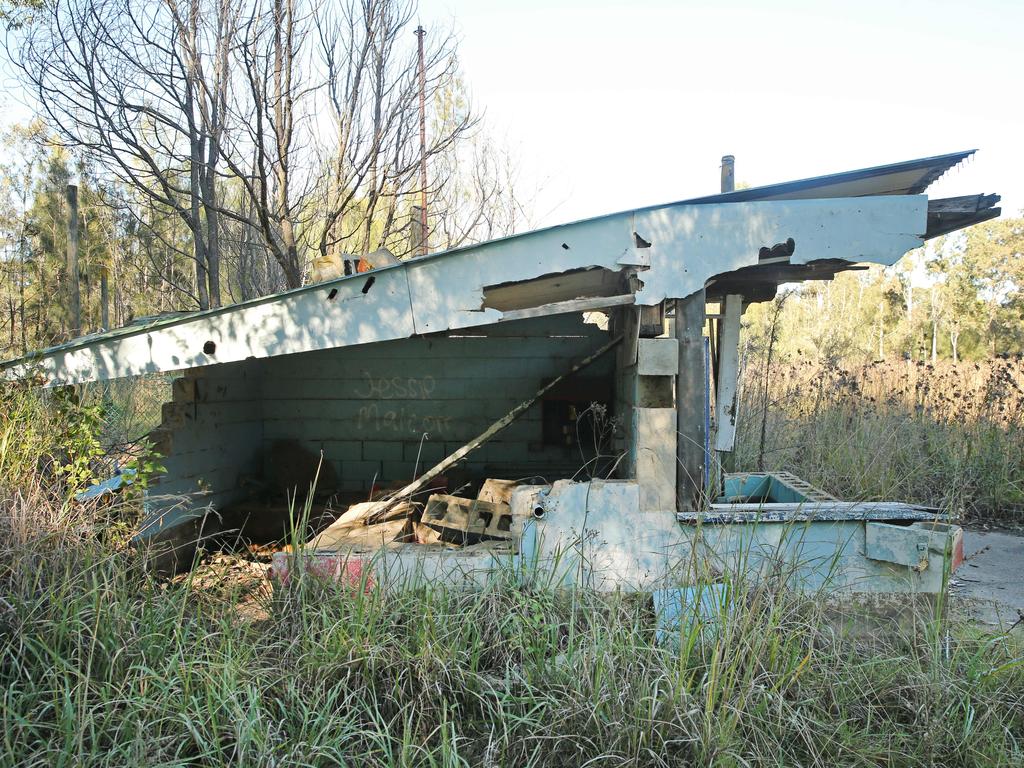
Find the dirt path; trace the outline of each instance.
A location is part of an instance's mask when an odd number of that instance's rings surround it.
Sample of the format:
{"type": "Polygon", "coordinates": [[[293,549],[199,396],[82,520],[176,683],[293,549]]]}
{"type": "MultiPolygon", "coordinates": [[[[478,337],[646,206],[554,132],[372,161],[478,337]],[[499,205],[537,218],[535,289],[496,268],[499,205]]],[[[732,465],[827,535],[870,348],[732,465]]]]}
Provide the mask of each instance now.
{"type": "Polygon", "coordinates": [[[951,582],[951,594],[961,599],[968,614],[980,622],[995,628],[1008,629],[1022,617],[1018,612],[1024,612],[1024,536],[1004,532],[964,530],[965,563],[953,575],[951,582]]]}

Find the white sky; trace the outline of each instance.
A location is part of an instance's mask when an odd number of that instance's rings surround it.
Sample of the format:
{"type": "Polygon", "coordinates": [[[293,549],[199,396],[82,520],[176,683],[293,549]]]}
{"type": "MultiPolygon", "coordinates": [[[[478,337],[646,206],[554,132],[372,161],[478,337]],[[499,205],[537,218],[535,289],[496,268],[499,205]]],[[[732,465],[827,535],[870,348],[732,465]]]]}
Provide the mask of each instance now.
{"type": "MultiPolygon", "coordinates": [[[[421,0],[421,18],[428,31],[453,26],[459,36],[463,70],[475,102],[485,109],[490,130],[521,157],[523,187],[538,190],[535,207],[538,226],[718,191],[720,156],[735,154],[737,180],[754,186],[978,147],[976,158],[945,176],[930,192],[936,196],[990,192],[1003,194],[1003,211],[1014,215],[1024,207],[1024,44],[1024,0],[976,0],[968,4],[943,0],[723,0],[719,2],[644,0],[623,4],[589,0],[421,0]]],[[[5,98],[0,123],[26,119],[26,110],[18,107],[7,67],[2,65],[5,98]]]]}
{"type": "Polygon", "coordinates": [[[930,192],[938,196],[992,192],[1002,193],[1004,213],[1017,213],[1024,205],[1024,101],[1020,96],[1024,72],[1024,1],[977,0],[968,4],[938,0],[795,0],[698,2],[646,0],[632,3],[568,0],[493,2],[486,0],[422,0],[421,17],[426,27],[453,25],[459,35],[463,68],[476,103],[485,108],[491,128],[521,154],[526,181],[540,185],[536,224],[550,224],[718,191],[720,156],[736,155],[736,179],[754,186],[973,148],[980,149],[975,159],[948,174],[930,192]]]}

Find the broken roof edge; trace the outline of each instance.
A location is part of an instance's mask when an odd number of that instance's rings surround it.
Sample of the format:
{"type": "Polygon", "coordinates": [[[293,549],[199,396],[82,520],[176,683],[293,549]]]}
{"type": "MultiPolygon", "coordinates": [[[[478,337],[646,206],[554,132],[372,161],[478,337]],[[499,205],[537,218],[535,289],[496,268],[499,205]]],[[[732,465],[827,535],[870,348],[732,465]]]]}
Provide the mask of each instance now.
{"type": "MultiPolygon", "coordinates": [[[[0,372],[29,365],[58,353],[81,349],[97,342],[142,334],[203,318],[210,318],[327,287],[338,286],[352,280],[366,280],[369,276],[473,250],[502,244],[507,242],[625,216],[636,216],[679,206],[759,201],[766,198],[789,199],[785,196],[855,180],[879,177],[916,170],[928,171],[914,187],[921,190],[910,194],[920,194],[944,173],[975,153],[976,149],[963,151],[763,186],[737,191],[618,211],[440,251],[360,273],[302,286],[273,294],[214,308],[158,317],[151,322],[130,324],[117,328],[77,337],[56,345],[0,362],[0,372]]],[[[887,195],[893,192],[877,192],[872,194],[887,195]]],[[[827,193],[819,199],[831,199],[827,193]]]]}
{"type": "MultiPolygon", "coordinates": [[[[890,264],[921,243],[926,224],[928,201],[924,195],[836,199],[806,199],[715,205],[669,205],[646,213],[613,215],[446,253],[448,258],[413,259],[396,266],[318,284],[255,302],[174,318],[155,327],[134,327],[5,364],[1,375],[9,379],[39,375],[41,385],[58,386],[172,371],[420,336],[507,321],[517,315],[486,307],[485,286],[518,281],[532,281],[544,274],[569,273],[584,266],[639,273],[639,284],[626,297],[621,290],[592,298],[594,302],[651,304],[688,295],[715,275],[757,262],[760,248],[793,238],[798,243],[794,264],[830,258],[890,264]],[[637,227],[654,241],[637,241],[637,227]]],[[[545,315],[580,310],[579,301],[558,302],[568,296],[548,296],[556,305],[545,305],[544,292],[519,305],[545,315]]]]}

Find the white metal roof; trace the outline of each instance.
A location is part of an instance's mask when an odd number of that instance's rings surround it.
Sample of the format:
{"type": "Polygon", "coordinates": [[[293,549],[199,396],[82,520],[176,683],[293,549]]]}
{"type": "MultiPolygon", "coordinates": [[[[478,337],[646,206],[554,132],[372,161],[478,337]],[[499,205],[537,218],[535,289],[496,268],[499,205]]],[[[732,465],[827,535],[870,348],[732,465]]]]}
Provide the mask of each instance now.
{"type": "Polygon", "coordinates": [[[651,305],[692,294],[714,277],[760,264],[759,251],[792,239],[796,247],[787,264],[893,263],[922,242],[929,228],[929,203],[924,195],[895,193],[920,189],[969,153],[947,156],[607,215],[461,248],[231,306],[164,318],[82,338],[0,365],[0,372],[9,379],[39,372],[48,386],[101,380],[403,338],[542,315],[627,304],[651,305]]]}

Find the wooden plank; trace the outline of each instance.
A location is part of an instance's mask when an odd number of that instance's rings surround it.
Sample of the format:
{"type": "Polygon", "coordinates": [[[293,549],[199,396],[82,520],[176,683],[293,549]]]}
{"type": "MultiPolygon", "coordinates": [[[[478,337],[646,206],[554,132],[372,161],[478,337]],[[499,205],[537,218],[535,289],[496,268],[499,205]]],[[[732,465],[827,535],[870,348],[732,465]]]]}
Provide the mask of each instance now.
{"type": "Polygon", "coordinates": [[[691,511],[678,513],[676,517],[681,522],[689,523],[720,524],[762,522],[838,521],[853,520],[936,520],[937,509],[896,502],[805,502],[794,503],[711,504],[706,512],[691,511]]]}
{"type": "Polygon", "coordinates": [[[930,199],[928,203],[928,211],[929,215],[937,213],[973,213],[994,207],[1001,199],[997,194],[979,194],[940,199],[930,199]]]}
{"type": "Polygon", "coordinates": [[[701,289],[685,298],[676,300],[675,334],[679,347],[676,393],[677,425],[676,458],[676,507],[679,512],[688,512],[702,508],[704,493],[705,440],[704,403],[707,383],[704,362],[703,328],[705,321],[705,291],[701,289]]]}
{"type": "Polygon", "coordinates": [[[633,293],[615,296],[578,299],[552,303],[529,308],[504,312],[501,318],[503,322],[544,316],[546,315],[599,310],[616,306],[632,305],[635,300],[633,293]]]}
{"type": "Polygon", "coordinates": [[[624,292],[625,283],[622,271],[603,268],[591,268],[543,276],[530,280],[483,287],[483,307],[507,312],[576,299],[619,295],[624,292]]]}
{"type": "Polygon", "coordinates": [[[740,322],[742,312],[743,296],[730,294],[725,297],[721,330],[716,401],[716,422],[717,432],[714,446],[717,451],[729,452],[733,450],[735,438],[738,402],[737,396],[740,322]]]}
{"type": "Polygon", "coordinates": [[[664,302],[660,302],[652,306],[640,306],[639,329],[639,336],[647,338],[661,336],[664,332],[664,302]]]}
{"type": "Polygon", "coordinates": [[[619,352],[618,366],[621,371],[637,363],[638,355],[638,344],[641,331],[640,324],[640,315],[643,308],[632,306],[626,306],[619,312],[624,340],[619,352]]]}
{"type": "Polygon", "coordinates": [[[938,213],[928,212],[927,227],[924,239],[929,239],[943,235],[947,233],[971,226],[996,218],[1001,214],[1001,208],[992,208],[970,213],[938,213]]]}
{"type": "Polygon", "coordinates": [[[311,548],[320,550],[352,547],[356,548],[379,549],[409,536],[412,531],[412,523],[406,518],[395,520],[390,520],[372,525],[330,526],[312,540],[311,548]]]}

